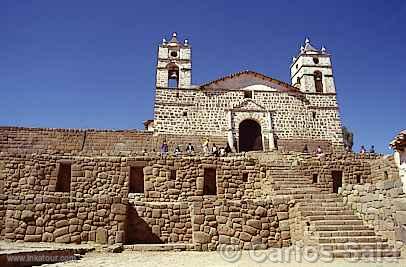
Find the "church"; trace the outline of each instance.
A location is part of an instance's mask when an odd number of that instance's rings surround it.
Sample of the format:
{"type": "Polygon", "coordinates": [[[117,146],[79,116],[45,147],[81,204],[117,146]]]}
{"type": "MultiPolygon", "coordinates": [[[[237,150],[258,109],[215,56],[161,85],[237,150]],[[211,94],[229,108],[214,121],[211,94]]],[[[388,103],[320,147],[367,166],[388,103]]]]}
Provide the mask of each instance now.
{"type": "Polygon", "coordinates": [[[188,40],[180,41],[174,32],[169,42],[164,38],[158,49],[156,75],[156,85],[154,109],[154,119],[146,122],[146,128],[154,132],[155,137],[161,135],[192,137],[208,138],[210,142],[222,145],[228,143],[233,150],[238,152],[249,151],[271,151],[276,149],[284,151],[301,151],[306,144],[311,151],[320,146],[325,152],[343,149],[342,129],[330,54],[324,48],[316,49],[307,38],[290,65],[291,82],[285,82],[251,70],[240,71],[199,85],[192,84],[192,49],[188,40]]]}

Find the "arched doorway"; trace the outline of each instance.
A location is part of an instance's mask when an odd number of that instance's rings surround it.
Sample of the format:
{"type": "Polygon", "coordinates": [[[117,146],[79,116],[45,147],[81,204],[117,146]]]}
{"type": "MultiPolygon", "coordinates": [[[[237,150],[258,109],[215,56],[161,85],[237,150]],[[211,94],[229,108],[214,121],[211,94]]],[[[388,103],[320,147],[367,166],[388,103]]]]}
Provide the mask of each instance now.
{"type": "Polygon", "coordinates": [[[249,119],[242,121],[239,126],[239,152],[248,151],[263,150],[262,138],[261,131],[261,127],[256,121],[249,119]]]}

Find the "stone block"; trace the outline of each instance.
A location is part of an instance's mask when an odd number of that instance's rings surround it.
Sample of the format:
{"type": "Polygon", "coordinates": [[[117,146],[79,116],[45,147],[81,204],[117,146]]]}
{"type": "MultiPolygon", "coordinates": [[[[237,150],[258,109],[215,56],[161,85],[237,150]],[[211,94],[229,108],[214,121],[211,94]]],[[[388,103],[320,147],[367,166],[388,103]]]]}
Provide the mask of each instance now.
{"type": "Polygon", "coordinates": [[[161,234],[161,230],[159,225],[153,225],[152,228],[152,233],[155,235],[159,237],[161,234]]]}
{"type": "Polygon", "coordinates": [[[261,230],[262,228],[262,222],[259,220],[251,219],[246,222],[247,225],[255,228],[261,230]]]}
{"type": "Polygon", "coordinates": [[[66,227],[60,228],[54,231],[54,236],[57,237],[64,235],[69,233],[69,226],[64,226],[66,227]]]}
{"type": "Polygon", "coordinates": [[[398,222],[399,225],[406,225],[406,211],[396,211],[395,217],[397,222],[398,222]]]}
{"type": "Polygon", "coordinates": [[[277,216],[279,221],[284,220],[289,218],[289,216],[288,212],[277,212],[277,216]]]}
{"type": "Polygon", "coordinates": [[[97,229],[96,232],[96,243],[101,244],[107,244],[107,230],[105,229],[97,229]]]}
{"type": "Polygon", "coordinates": [[[21,215],[21,219],[25,221],[32,221],[34,218],[34,212],[33,212],[29,210],[23,210],[21,215]]]}
{"type": "Polygon", "coordinates": [[[249,242],[247,241],[251,241],[252,236],[248,233],[246,232],[241,232],[239,238],[244,241],[249,242]]]}
{"type": "Polygon", "coordinates": [[[60,243],[70,243],[71,239],[71,236],[69,234],[65,234],[67,235],[60,236],[56,238],[55,237],[55,242],[60,243]]]}
{"type": "Polygon", "coordinates": [[[289,221],[287,220],[283,220],[285,221],[280,221],[279,224],[280,230],[283,231],[289,231],[290,229],[289,221]]]}
{"type": "Polygon", "coordinates": [[[38,242],[42,241],[42,235],[25,235],[24,240],[26,242],[38,242]]]}
{"type": "Polygon", "coordinates": [[[255,215],[259,216],[263,217],[261,216],[266,216],[267,212],[267,209],[264,208],[260,206],[258,206],[255,211],[255,215]]]}
{"type": "Polygon", "coordinates": [[[406,198],[401,198],[403,199],[397,199],[393,200],[393,204],[394,204],[396,212],[397,211],[406,211],[406,198]]]}
{"type": "Polygon", "coordinates": [[[57,221],[55,224],[56,228],[60,228],[66,226],[70,225],[69,224],[68,220],[59,220],[61,221],[57,221]]]}
{"type": "Polygon", "coordinates": [[[229,236],[233,236],[235,232],[235,230],[225,225],[219,225],[217,229],[218,233],[218,234],[223,235],[229,236]]]}
{"type": "Polygon", "coordinates": [[[117,231],[115,237],[115,243],[124,243],[125,239],[125,232],[123,231],[117,231]]]}
{"type": "Polygon", "coordinates": [[[115,214],[118,214],[125,215],[127,211],[127,206],[124,204],[118,203],[114,203],[116,204],[112,204],[111,208],[111,212],[115,214]]]}
{"type": "Polygon", "coordinates": [[[209,243],[211,242],[211,238],[210,235],[204,232],[198,231],[194,232],[193,233],[193,241],[196,243],[204,244],[209,243]]]}
{"type": "Polygon", "coordinates": [[[255,228],[247,225],[243,225],[242,228],[243,232],[246,232],[250,234],[251,235],[256,235],[258,231],[259,230],[255,228]]]}
{"type": "Polygon", "coordinates": [[[219,235],[219,244],[230,244],[231,242],[231,240],[229,236],[223,235],[219,235]]]}
{"type": "Polygon", "coordinates": [[[45,232],[44,234],[43,232],[42,238],[42,242],[52,242],[54,238],[54,237],[52,233],[45,232]]]}
{"type": "Polygon", "coordinates": [[[153,209],[152,212],[152,217],[155,218],[160,218],[161,216],[161,210],[159,209],[153,209]]]}

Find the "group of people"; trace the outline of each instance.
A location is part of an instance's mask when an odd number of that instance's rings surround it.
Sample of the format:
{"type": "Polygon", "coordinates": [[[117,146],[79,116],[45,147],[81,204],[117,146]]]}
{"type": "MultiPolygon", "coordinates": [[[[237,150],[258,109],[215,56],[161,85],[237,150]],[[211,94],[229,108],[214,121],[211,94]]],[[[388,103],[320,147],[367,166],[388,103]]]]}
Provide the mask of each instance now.
{"type": "MultiPolygon", "coordinates": [[[[210,150],[209,144],[209,140],[207,139],[203,142],[202,147],[204,155],[212,155],[217,157],[220,156],[222,157],[227,155],[227,154],[233,152],[228,144],[228,142],[225,146],[221,147],[217,147],[215,143],[212,144],[211,148],[210,150]]],[[[166,141],[165,141],[161,144],[160,148],[160,152],[162,157],[167,157],[169,153],[169,147],[166,141]]],[[[186,155],[187,155],[191,156],[195,154],[195,150],[193,145],[189,142],[185,149],[186,155]]],[[[182,155],[182,152],[181,145],[176,145],[172,155],[176,156],[174,157],[182,155]]]]}
{"type": "MultiPolygon", "coordinates": [[[[363,144],[362,146],[361,144],[360,152],[358,153],[363,154],[369,153],[372,154],[376,154],[374,145],[371,146],[368,152],[363,144]]],[[[323,151],[321,147],[322,146],[318,146],[316,150],[315,151],[316,156],[320,157],[321,156],[323,155],[323,151]]],[[[303,149],[303,153],[309,153],[308,147],[307,144],[305,144],[303,149]]],[[[351,152],[353,150],[348,146],[346,146],[345,149],[347,152],[351,152]]]]}
{"type": "Polygon", "coordinates": [[[363,144],[362,146],[361,144],[360,152],[358,153],[363,154],[368,153],[375,154],[375,150],[374,145],[371,146],[368,152],[363,144]]]}
{"type": "Polygon", "coordinates": [[[204,155],[212,155],[217,157],[219,156],[223,157],[232,152],[232,150],[228,143],[225,146],[218,148],[214,142],[212,146],[210,151],[209,144],[209,139],[206,139],[203,144],[203,151],[204,155]]]}

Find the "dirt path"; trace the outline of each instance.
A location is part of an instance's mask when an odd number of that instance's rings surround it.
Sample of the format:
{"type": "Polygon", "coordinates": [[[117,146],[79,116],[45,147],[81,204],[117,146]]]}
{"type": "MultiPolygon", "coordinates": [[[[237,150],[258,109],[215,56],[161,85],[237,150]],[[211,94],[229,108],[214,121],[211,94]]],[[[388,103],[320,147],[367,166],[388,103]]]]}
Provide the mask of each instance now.
{"type": "Polygon", "coordinates": [[[322,267],[329,266],[337,266],[382,267],[406,267],[406,259],[392,259],[394,258],[384,259],[380,258],[376,259],[353,260],[338,259],[332,262],[330,259],[321,259],[314,263],[314,259],[308,259],[301,257],[297,260],[292,257],[289,262],[288,256],[284,258],[284,262],[265,251],[255,254],[254,251],[246,251],[242,252],[241,256],[232,254],[226,255],[221,255],[217,252],[136,252],[127,251],[118,254],[102,253],[95,252],[89,253],[80,260],[71,262],[61,263],[45,266],[52,267],[60,266],[65,267],[89,267],[93,266],[108,267],[133,266],[140,266],[144,267],[155,266],[161,266],[165,267],[178,266],[208,267],[227,266],[251,266],[249,267],[261,266],[284,267],[289,266],[293,267],[302,266],[322,267]]]}

